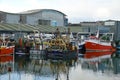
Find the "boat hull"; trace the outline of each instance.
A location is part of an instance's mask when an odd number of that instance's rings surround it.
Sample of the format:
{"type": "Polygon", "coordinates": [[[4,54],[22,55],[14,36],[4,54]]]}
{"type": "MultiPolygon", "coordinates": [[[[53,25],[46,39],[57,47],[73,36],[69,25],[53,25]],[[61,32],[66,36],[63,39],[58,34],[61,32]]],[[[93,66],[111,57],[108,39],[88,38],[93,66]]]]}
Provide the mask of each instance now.
{"type": "Polygon", "coordinates": [[[87,51],[115,51],[116,49],[111,45],[103,45],[99,43],[89,42],[89,41],[85,43],[86,52],[87,51]]]}
{"type": "Polygon", "coordinates": [[[15,53],[14,52],[14,46],[9,46],[11,47],[4,47],[0,48],[0,55],[7,55],[15,53]]]}
{"type": "Polygon", "coordinates": [[[52,50],[50,51],[46,50],[46,55],[48,59],[75,59],[79,56],[78,55],[77,51],[64,51],[52,50]]]}
{"type": "Polygon", "coordinates": [[[78,45],[78,53],[84,53],[86,49],[85,48],[85,44],[80,44],[82,45],[78,45]]]}

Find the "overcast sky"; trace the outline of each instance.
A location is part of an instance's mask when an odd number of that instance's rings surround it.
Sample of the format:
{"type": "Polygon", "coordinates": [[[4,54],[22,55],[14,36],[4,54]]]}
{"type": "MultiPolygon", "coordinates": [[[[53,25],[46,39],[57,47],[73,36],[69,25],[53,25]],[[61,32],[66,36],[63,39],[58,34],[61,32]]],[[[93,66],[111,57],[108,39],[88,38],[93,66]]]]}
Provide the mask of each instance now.
{"type": "Polygon", "coordinates": [[[111,19],[116,20],[120,20],[120,0],[0,0],[0,11],[2,11],[14,13],[20,12],[28,10],[37,9],[54,9],[62,12],[66,14],[68,18],[69,22],[74,23],[76,23],[86,21],[91,21],[106,20],[111,19]]]}

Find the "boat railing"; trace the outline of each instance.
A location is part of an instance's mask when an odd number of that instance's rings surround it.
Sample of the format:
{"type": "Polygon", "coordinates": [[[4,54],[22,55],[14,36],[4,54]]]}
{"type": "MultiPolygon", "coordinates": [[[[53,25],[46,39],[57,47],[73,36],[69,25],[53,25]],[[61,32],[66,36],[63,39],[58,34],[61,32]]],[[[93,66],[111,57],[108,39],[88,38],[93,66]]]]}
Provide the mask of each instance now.
{"type": "Polygon", "coordinates": [[[1,42],[1,43],[0,47],[3,48],[8,46],[8,42],[1,42]]]}

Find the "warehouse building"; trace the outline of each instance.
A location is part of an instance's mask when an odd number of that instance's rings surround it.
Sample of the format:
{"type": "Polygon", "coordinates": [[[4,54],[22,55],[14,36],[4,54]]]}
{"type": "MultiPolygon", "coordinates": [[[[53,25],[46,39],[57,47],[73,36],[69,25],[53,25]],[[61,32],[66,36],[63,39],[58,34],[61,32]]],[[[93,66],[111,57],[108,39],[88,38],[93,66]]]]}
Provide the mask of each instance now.
{"type": "Polygon", "coordinates": [[[120,21],[112,20],[108,20],[104,22],[104,26],[108,28],[109,28],[109,32],[115,33],[114,34],[114,40],[118,41],[119,39],[120,41],[120,21]]]}
{"type": "Polygon", "coordinates": [[[79,23],[80,26],[79,27],[83,30],[81,31],[86,32],[95,33],[99,28],[99,30],[101,34],[104,33],[114,33],[114,40],[118,41],[119,39],[120,41],[120,21],[114,20],[105,20],[107,21],[103,21],[89,22],[83,22],[79,23]]]}
{"type": "Polygon", "coordinates": [[[0,22],[3,23],[19,24],[23,24],[36,25],[41,25],[56,26],[66,26],[68,24],[68,20],[65,14],[59,11],[51,9],[34,9],[36,10],[31,10],[18,13],[12,13],[4,12],[0,11],[0,22]]]}

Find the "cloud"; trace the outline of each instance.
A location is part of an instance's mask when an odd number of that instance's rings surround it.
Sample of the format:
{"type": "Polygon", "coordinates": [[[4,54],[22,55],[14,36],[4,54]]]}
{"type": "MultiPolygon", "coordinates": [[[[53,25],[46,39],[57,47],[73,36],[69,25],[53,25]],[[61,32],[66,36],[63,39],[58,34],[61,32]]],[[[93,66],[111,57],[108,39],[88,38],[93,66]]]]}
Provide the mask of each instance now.
{"type": "Polygon", "coordinates": [[[0,11],[12,12],[15,13],[27,10],[31,9],[35,9],[39,4],[37,1],[39,0],[11,0],[13,1],[5,0],[1,0],[0,5],[0,11]]]}
{"type": "Polygon", "coordinates": [[[120,0],[10,0],[12,1],[8,0],[0,0],[0,9],[1,11],[14,12],[18,12],[34,9],[53,9],[58,10],[66,14],[70,20],[68,21],[78,21],[78,22],[82,20],[94,20],[111,19],[120,19],[120,15],[119,17],[120,11],[119,12],[120,8],[120,5],[119,7],[120,0]]]}
{"type": "Polygon", "coordinates": [[[105,17],[106,18],[110,17],[110,13],[109,9],[102,7],[104,8],[100,7],[102,8],[98,8],[95,14],[97,16],[95,17],[101,18],[105,17]]]}

